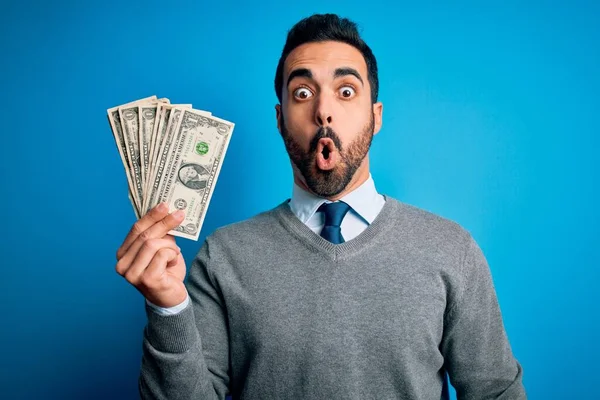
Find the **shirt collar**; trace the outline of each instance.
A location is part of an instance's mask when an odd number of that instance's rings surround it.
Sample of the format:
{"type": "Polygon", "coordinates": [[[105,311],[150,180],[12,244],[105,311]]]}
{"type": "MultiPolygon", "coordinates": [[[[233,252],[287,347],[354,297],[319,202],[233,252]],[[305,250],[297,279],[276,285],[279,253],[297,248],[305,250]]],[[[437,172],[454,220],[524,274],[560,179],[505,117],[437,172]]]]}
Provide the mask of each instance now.
{"type": "MultiPolygon", "coordinates": [[[[378,193],[371,175],[369,175],[369,178],[357,188],[340,199],[348,204],[352,209],[356,213],[370,224],[374,221],[378,213],[378,209],[374,205],[376,204],[378,193]]],[[[294,182],[292,197],[289,203],[291,210],[305,225],[323,203],[331,202],[315,195],[303,189],[294,182]]]]}

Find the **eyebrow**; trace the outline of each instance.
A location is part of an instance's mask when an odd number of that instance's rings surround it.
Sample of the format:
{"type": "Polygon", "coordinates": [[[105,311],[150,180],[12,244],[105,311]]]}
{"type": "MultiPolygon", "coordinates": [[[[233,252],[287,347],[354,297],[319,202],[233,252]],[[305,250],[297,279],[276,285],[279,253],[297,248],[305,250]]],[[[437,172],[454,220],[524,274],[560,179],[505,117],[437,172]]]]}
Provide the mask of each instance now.
{"type": "Polygon", "coordinates": [[[300,68],[292,71],[288,77],[287,86],[289,86],[289,84],[294,78],[299,77],[304,77],[310,79],[314,78],[313,77],[312,73],[309,69],[305,68],[300,68]]]}
{"type": "MultiPolygon", "coordinates": [[[[355,76],[361,83],[364,86],[363,80],[359,73],[356,69],[349,67],[344,67],[338,68],[334,71],[334,79],[350,75],[355,76]]],[[[288,87],[290,83],[294,78],[301,77],[307,78],[309,79],[313,79],[313,76],[311,70],[304,68],[299,68],[292,71],[288,78],[287,85],[288,87]]]]}
{"type": "Polygon", "coordinates": [[[341,68],[337,68],[334,73],[334,78],[345,77],[343,76],[351,75],[356,77],[361,83],[364,87],[364,83],[362,78],[356,69],[348,67],[345,67],[341,68]]]}

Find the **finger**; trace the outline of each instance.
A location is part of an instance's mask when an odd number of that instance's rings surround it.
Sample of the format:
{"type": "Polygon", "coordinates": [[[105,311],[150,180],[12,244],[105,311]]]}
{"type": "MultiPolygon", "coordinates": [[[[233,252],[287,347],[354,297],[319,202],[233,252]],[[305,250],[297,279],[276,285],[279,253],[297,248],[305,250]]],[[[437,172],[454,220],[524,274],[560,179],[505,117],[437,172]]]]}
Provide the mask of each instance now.
{"type": "MultiPolygon", "coordinates": [[[[168,232],[178,226],[183,220],[183,212],[179,210],[176,212],[168,215],[140,234],[136,240],[130,245],[128,249],[121,258],[118,263],[121,263],[124,267],[128,266],[132,263],[141,247],[145,241],[158,238],[164,238],[168,232]]],[[[174,239],[169,239],[173,242],[174,242],[174,239]]]]}
{"type": "Polygon", "coordinates": [[[175,236],[168,234],[164,236],[163,239],[167,239],[173,242],[175,242],[175,236]]]}
{"type": "Polygon", "coordinates": [[[119,260],[127,251],[131,245],[139,236],[142,233],[157,222],[164,218],[168,213],[168,205],[164,202],[159,204],[151,210],[134,224],[117,252],[117,260],[119,260]]]}
{"type": "Polygon", "coordinates": [[[179,226],[184,219],[185,218],[185,214],[183,210],[177,210],[172,213],[167,215],[163,218],[158,221],[139,236],[147,235],[148,238],[161,237],[161,238],[165,236],[172,230],[179,226]]]}
{"type": "Polygon", "coordinates": [[[180,254],[169,248],[165,248],[159,250],[152,259],[140,278],[140,284],[146,288],[158,290],[163,289],[164,281],[162,278],[166,270],[167,265],[171,262],[178,259],[180,254]]]}
{"type": "Polygon", "coordinates": [[[171,249],[180,254],[180,249],[176,244],[176,243],[168,239],[152,239],[146,241],[139,250],[134,260],[128,265],[121,264],[117,263],[117,272],[122,275],[131,283],[135,285],[139,282],[139,277],[143,272],[157,252],[163,248],[171,249]]]}

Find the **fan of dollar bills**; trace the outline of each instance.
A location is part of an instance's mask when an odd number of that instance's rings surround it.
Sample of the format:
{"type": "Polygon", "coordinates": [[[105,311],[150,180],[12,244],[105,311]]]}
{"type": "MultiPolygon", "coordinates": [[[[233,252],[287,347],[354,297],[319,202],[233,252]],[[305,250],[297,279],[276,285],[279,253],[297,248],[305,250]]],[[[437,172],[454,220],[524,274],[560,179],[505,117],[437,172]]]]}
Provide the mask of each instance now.
{"type": "Polygon", "coordinates": [[[197,241],[234,127],[233,123],[212,116],[210,112],[193,109],[191,104],[171,104],[168,99],[152,96],[108,109],[108,118],[125,170],[129,187],[129,197],[138,219],[159,203],[166,202],[169,206],[169,211],[181,210],[185,211],[185,220],[169,234],[197,241]]]}

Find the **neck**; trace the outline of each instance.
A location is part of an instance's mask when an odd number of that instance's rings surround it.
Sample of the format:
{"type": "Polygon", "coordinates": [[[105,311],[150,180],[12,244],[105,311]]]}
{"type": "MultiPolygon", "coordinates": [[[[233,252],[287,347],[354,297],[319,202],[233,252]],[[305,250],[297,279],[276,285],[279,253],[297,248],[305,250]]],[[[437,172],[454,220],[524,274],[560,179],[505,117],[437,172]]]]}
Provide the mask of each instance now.
{"type": "MultiPolygon", "coordinates": [[[[369,178],[369,160],[367,155],[347,186],[345,187],[343,191],[338,194],[334,196],[328,197],[324,197],[330,201],[336,201],[340,199],[360,186],[369,178]]],[[[297,171],[294,171],[294,182],[300,187],[306,191],[317,195],[309,189],[304,180],[297,171]]]]}

